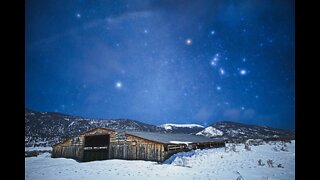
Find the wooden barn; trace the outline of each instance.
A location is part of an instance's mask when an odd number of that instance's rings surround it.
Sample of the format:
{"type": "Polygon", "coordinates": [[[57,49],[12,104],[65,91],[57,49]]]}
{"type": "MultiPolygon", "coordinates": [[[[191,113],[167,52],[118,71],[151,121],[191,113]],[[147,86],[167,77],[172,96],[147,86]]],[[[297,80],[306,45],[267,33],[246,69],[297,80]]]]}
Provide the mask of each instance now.
{"type": "Polygon", "coordinates": [[[114,130],[102,128],[97,128],[81,134],[76,137],[68,139],[60,143],[53,145],[52,157],[56,158],[59,157],[72,158],[82,162],[92,161],[96,160],[117,159],[140,160],[144,160],[162,162],[177,152],[216,147],[224,147],[225,143],[223,139],[216,139],[186,134],[157,133],[151,132],[118,132],[114,130]]]}

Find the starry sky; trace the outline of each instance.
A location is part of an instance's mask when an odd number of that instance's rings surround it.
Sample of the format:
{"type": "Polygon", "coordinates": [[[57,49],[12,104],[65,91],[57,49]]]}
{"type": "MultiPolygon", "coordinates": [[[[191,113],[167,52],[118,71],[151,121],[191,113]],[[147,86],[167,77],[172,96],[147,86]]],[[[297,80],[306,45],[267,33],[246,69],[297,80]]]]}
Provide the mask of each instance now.
{"type": "Polygon", "coordinates": [[[263,125],[292,130],[295,128],[295,1],[288,0],[148,0],[27,0],[25,7],[25,106],[36,111],[45,111],[58,112],[93,118],[124,118],[133,119],[152,124],[175,123],[195,123],[207,126],[218,121],[226,120],[251,124],[263,125]]]}

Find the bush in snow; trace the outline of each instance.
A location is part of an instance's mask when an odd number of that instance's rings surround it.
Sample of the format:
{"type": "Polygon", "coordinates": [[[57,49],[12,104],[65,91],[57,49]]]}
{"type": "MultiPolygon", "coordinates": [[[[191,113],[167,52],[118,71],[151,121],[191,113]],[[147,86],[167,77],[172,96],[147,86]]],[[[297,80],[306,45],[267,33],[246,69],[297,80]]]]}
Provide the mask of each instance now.
{"type": "Polygon", "coordinates": [[[287,145],[285,143],[281,148],[281,149],[279,150],[288,152],[287,145]]]}
{"type": "Polygon", "coordinates": [[[258,165],[260,166],[264,166],[265,165],[260,158],[258,161],[258,165]]]}
{"type": "Polygon", "coordinates": [[[250,144],[245,143],[245,148],[247,151],[251,151],[251,149],[249,145],[250,144]]]}
{"type": "Polygon", "coordinates": [[[283,164],[278,164],[277,167],[279,168],[283,168],[285,167],[281,165],[283,164]]]}
{"type": "Polygon", "coordinates": [[[246,140],[245,144],[251,145],[255,146],[262,145],[266,142],[263,141],[263,139],[249,139],[247,140],[246,140]]]}
{"type": "Polygon", "coordinates": [[[236,180],[244,180],[240,173],[237,171],[236,173],[238,176],[236,180]]]}
{"type": "Polygon", "coordinates": [[[284,151],[288,152],[287,146],[286,143],[281,141],[280,143],[276,144],[275,145],[277,146],[273,147],[273,150],[279,152],[280,151],[284,151]]]}
{"type": "Polygon", "coordinates": [[[278,147],[273,147],[272,149],[277,152],[281,151],[279,150],[278,147]]]}
{"type": "Polygon", "coordinates": [[[242,175],[238,176],[236,180],[244,180],[242,176],[240,176],[242,175]]]}
{"type": "Polygon", "coordinates": [[[240,152],[236,150],[236,144],[232,143],[225,146],[225,152],[233,151],[234,152],[240,152]]]}
{"type": "Polygon", "coordinates": [[[268,161],[267,159],[267,163],[269,167],[275,167],[273,165],[273,161],[269,159],[268,161]]]}

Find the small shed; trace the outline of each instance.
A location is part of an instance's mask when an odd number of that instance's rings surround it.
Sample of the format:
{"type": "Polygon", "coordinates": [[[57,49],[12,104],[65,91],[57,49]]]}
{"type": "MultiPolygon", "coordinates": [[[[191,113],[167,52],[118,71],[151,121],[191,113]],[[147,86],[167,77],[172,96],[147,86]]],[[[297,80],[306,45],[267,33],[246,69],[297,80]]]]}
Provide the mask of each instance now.
{"type": "Polygon", "coordinates": [[[60,143],[53,145],[52,157],[61,157],[72,158],[82,162],[97,160],[115,159],[144,160],[162,162],[177,152],[193,150],[194,149],[200,149],[218,147],[224,147],[225,143],[224,139],[216,138],[210,138],[188,134],[157,133],[155,132],[137,132],[133,131],[125,132],[121,132],[104,128],[97,128],[81,134],[76,137],[68,139],[60,143]]]}

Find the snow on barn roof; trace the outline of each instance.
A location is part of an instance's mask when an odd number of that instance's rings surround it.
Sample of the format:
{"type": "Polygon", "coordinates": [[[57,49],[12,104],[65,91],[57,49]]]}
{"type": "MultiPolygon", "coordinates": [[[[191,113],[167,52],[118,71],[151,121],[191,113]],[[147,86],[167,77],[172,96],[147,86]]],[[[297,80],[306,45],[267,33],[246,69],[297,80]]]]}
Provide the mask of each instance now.
{"type": "Polygon", "coordinates": [[[186,142],[191,143],[210,142],[223,142],[226,141],[222,138],[210,138],[202,136],[198,136],[189,134],[185,134],[165,133],[147,132],[131,131],[130,131],[125,134],[136,136],[139,137],[153,141],[165,144],[178,144],[174,142],[186,142]]]}

